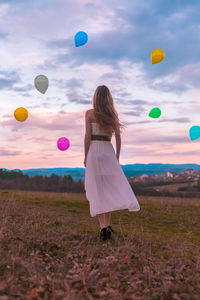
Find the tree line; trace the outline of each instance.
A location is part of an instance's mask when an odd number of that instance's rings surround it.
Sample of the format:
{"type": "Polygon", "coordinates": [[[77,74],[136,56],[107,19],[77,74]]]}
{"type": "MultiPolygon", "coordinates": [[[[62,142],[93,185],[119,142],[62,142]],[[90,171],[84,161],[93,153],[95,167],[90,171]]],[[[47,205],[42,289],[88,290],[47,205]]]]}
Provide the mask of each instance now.
{"type": "Polygon", "coordinates": [[[30,190],[59,192],[80,193],[84,193],[84,186],[80,179],[78,182],[74,181],[71,175],[66,175],[62,177],[55,174],[51,174],[48,178],[48,176],[36,175],[32,177],[26,175],[21,171],[8,171],[0,169],[0,189],[9,189],[30,190]]]}
{"type": "MultiPolygon", "coordinates": [[[[85,193],[84,181],[79,180],[78,182],[73,180],[72,176],[70,175],[59,176],[55,174],[52,174],[49,176],[36,175],[32,177],[26,175],[21,171],[7,171],[0,168],[0,189],[13,189],[26,190],[43,191],[56,192],[79,193],[85,193]]],[[[200,178],[191,190],[191,186],[181,187],[177,191],[173,191],[167,190],[167,184],[165,190],[161,191],[157,191],[153,186],[153,182],[146,183],[138,182],[134,183],[130,182],[130,186],[136,195],[157,196],[163,196],[186,197],[200,197],[200,178]]],[[[154,183],[154,185],[161,185],[161,182],[154,183]]]]}

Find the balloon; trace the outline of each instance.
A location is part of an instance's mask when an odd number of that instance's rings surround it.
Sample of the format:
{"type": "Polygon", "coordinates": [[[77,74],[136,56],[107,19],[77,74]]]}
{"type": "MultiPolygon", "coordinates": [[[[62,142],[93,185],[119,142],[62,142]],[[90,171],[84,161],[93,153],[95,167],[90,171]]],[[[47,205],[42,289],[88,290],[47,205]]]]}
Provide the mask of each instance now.
{"type": "Polygon", "coordinates": [[[28,117],[28,112],[25,108],[21,107],[17,108],[14,112],[14,116],[16,120],[21,122],[25,121],[28,117]]]}
{"type": "Polygon", "coordinates": [[[81,31],[77,33],[76,34],[74,38],[76,48],[77,47],[81,46],[87,43],[88,39],[88,37],[87,33],[86,33],[82,31],[81,31]]]}
{"type": "Polygon", "coordinates": [[[58,139],[57,142],[57,146],[59,150],[64,151],[68,149],[70,145],[70,143],[68,139],[64,137],[62,137],[58,139]]]}
{"type": "Polygon", "coordinates": [[[39,76],[35,77],[34,84],[35,84],[35,88],[39,91],[44,94],[46,91],[48,87],[49,83],[48,78],[44,75],[37,75],[39,76]]]}
{"type": "Polygon", "coordinates": [[[195,140],[199,138],[200,138],[200,126],[199,126],[195,125],[197,126],[192,126],[189,131],[189,133],[191,140],[195,140]]]}
{"type": "Polygon", "coordinates": [[[164,60],[165,56],[165,52],[161,49],[157,48],[158,49],[154,49],[151,54],[151,60],[152,64],[156,64],[159,63],[164,60]]]}
{"type": "Polygon", "coordinates": [[[152,111],[149,112],[149,116],[153,118],[157,118],[160,117],[161,113],[161,110],[158,108],[156,107],[150,110],[152,111]]]}

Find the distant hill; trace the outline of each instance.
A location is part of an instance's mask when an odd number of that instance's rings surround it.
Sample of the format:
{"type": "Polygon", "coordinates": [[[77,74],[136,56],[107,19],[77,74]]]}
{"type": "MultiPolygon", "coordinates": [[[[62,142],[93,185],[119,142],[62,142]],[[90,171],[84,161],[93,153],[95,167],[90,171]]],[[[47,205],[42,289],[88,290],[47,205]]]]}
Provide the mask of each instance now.
{"type": "MultiPolygon", "coordinates": [[[[183,170],[187,169],[200,170],[200,165],[196,164],[165,164],[155,163],[151,163],[149,164],[135,164],[121,165],[122,169],[124,172],[127,178],[131,177],[132,176],[139,176],[145,174],[149,175],[149,176],[157,174],[162,174],[168,172],[174,172],[180,174],[183,170]]],[[[21,171],[25,174],[31,177],[37,175],[47,176],[47,177],[54,173],[55,174],[61,176],[67,175],[71,175],[74,181],[76,181],[83,180],[85,176],[85,168],[81,168],[78,167],[74,168],[49,168],[27,169],[23,170],[19,169],[13,169],[12,171],[21,171]]],[[[7,170],[11,171],[11,170],[3,168],[1,169],[6,170],[7,170]]]]}

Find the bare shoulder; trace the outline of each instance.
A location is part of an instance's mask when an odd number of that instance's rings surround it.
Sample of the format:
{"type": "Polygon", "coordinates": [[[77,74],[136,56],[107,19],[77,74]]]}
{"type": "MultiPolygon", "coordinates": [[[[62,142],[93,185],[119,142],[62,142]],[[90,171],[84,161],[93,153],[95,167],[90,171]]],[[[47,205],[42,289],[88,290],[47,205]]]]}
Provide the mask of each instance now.
{"type": "Polygon", "coordinates": [[[86,115],[90,118],[88,119],[93,119],[93,115],[94,109],[90,109],[86,111],[86,115]]]}
{"type": "Polygon", "coordinates": [[[90,109],[85,112],[88,114],[92,114],[94,110],[95,109],[90,109]]]}

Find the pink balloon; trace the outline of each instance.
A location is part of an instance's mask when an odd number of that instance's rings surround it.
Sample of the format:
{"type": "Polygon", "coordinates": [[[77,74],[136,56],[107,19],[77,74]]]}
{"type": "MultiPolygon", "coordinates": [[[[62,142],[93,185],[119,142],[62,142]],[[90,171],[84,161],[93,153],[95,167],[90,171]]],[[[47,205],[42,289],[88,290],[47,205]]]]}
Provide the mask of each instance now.
{"type": "Polygon", "coordinates": [[[57,146],[59,150],[64,151],[68,149],[70,145],[70,143],[68,139],[64,137],[62,137],[58,139],[57,142],[57,146]]]}

